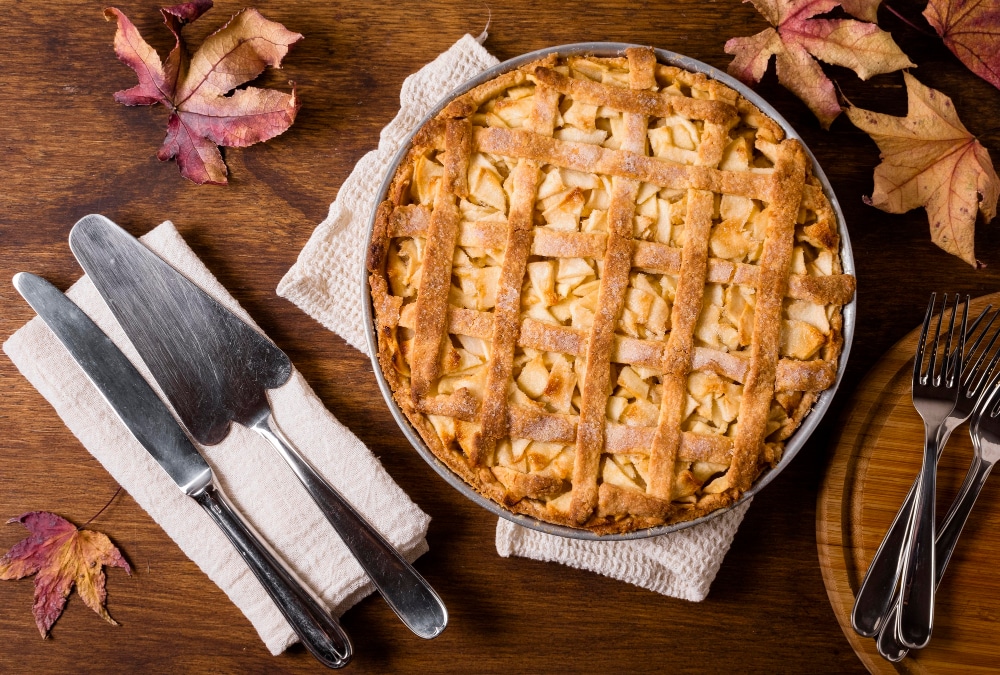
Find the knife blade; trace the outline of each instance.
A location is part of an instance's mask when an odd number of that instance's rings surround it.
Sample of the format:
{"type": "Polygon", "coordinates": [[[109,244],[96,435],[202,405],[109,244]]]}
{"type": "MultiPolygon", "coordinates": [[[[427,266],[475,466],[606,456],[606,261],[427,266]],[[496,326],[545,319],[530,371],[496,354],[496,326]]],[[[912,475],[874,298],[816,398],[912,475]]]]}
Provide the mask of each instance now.
{"type": "Polygon", "coordinates": [[[272,549],[237,511],[215,483],[211,468],[161,400],[124,354],[82,310],[49,282],[37,275],[21,272],[14,276],[13,285],[49,327],[129,431],[185,494],[196,500],[222,529],[262,584],[304,644],[315,657],[329,667],[338,668],[348,664],[353,651],[350,641],[337,621],[322,607],[321,603],[281,561],[272,549]]]}
{"type": "Polygon", "coordinates": [[[293,372],[290,360],[277,346],[108,218],[95,214],[79,219],[69,234],[70,248],[108,305],[188,431],[202,444],[213,445],[228,435],[232,420],[260,434],[279,452],[388,604],[414,634],[427,639],[438,636],[447,625],[447,611],[439,596],[423,578],[350,503],[314,469],[275,424],[266,391],[283,385],[293,372]]]}

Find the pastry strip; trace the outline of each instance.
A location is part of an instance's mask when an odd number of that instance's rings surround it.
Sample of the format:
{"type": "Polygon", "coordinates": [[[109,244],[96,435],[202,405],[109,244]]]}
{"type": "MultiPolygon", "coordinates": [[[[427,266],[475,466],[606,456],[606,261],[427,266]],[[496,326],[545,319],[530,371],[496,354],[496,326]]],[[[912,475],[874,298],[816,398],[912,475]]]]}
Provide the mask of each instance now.
{"type": "Polygon", "coordinates": [[[727,476],[729,487],[745,492],[757,475],[758,461],[763,451],[765,431],[774,389],[780,344],[782,303],[785,294],[794,240],[795,222],[802,197],[806,165],[805,155],[798,141],[791,140],[781,145],[774,175],[773,196],[769,208],[771,213],[763,251],[760,262],[750,360],[739,409],[739,424],[734,446],[734,459],[727,476]]]}
{"type": "Polygon", "coordinates": [[[606,85],[594,81],[571,78],[550,68],[538,66],[531,70],[531,76],[537,81],[586,104],[610,107],[623,112],[646,116],[668,117],[677,114],[690,119],[697,119],[723,124],[737,121],[737,109],[732,105],[721,101],[701,100],[651,91],[647,88],[625,88],[606,85]]]}
{"type": "Polygon", "coordinates": [[[650,453],[648,493],[652,496],[670,501],[674,477],[674,469],[680,444],[681,428],[686,401],[686,386],[693,359],[695,325],[701,311],[714,197],[710,192],[691,190],[688,195],[684,245],[679,279],[671,316],[671,329],[661,364],[663,389],[657,429],[650,453]]]}
{"type": "MultiPolygon", "coordinates": [[[[499,290],[494,311],[491,354],[487,366],[485,393],[480,419],[481,431],[475,438],[469,458],[473,465],[484,465],[490,462],[497,441],[507,435],[506,421],[507,383],[511,379],[514,351],[519,334],[520,292],[533,237],[533,216],[540,171],[537,162],[522,159],[514,170],[514,187],[508,220],[507,244],[500,275],[499,290]]],[[[540,88],[536,92],[534,106],[529,123],[534,133],[552,135],[559,98],[558,93],[550,89],[540,88]]]]}
{"type": "MultiPolygon", "coordinates": [[[[447,305],[451,279],[452,261],[458,233],[459,214],[452,180],[441,180],[438,184],[426,245],[422,270],[421,283],[416,305],[417,318],[412,357],[411,396],[415,405],[429,393],[431,384],[438,376],[441,341],[447,335],[447,305]]],[[[460,166],[469,164],[471,124],[465,120],[449,120],[446,129],[445,173],[453,177],[460,166]]]]}
{"type": "MultiPolygon", "coordinates": [[[[521,325],[517,346],[549,352],[580,356],[585,356],[588,333],[571,327],[548,324],[526,318],[521,325]]],[[[776,391],[823,391],[834,384],[837,364],[821,359],[802,361],[792,359],[780,359],[777,365],[775,387],[776,391]]],[[[611,358],[611,362],[644,367],[660,372],[665,348],[664,342],[615,335],[611,358]]],[[[738,383],[744,382],[749,364],[745,356],[696,346],[693,351],[692,371],[711,371],[738,383]]],[[[448,333],[489,339],[493,330],[491,313],[454,307],[450,307],[448,333]]],[[[416,319],[415,306],[410,304],[400,313],[399,326],[413,329],[416,319]]]]}
{"type": "MultiPolygon", "coordinates": [[[[530,254],[548,257],[567,257],[600,258],[604,255],[607,235],[603,233],[586,233],[562,231],[542,227],[536,228],[530,254]]],[[[815,276],[794,274],[789,277],[787,297],[822,304],[842,305],[851,301],[856,285],[854,276],[842,274],[815,276]]],[[[635,240],[632,267],[660,274],[678,275],[681,264],[681,249],[657,242],[635,240]]],[[[493,249],[503,248],[506,236],[504,222],[476,222],[459,224],[458,245],[493,249]]],[[[757,286],[759,271],[756,265],[738,263],[716,258],[708,258],[707,279],[709,283],[734,283],[751,286],[757,286]]],[[[430,210],[425,207],[408,205],[397,209],[392,215],[389,226],[389,237],[425,236],[430,219],[430,210]]]]}
{"type": "Polygon", "coordinates": [[[658,158],[632,154],[587,143],[537,137],[524,129],[475,128],[474,135],[474,146],[477,151],[515,158],[526,158],[578,171],[632,179],[674,189],[698,189],[747,197],[763,201],[767,199],[771,182],[770,172],[752,173],[728,171],[701,166],[689,166],[658,158]]]}
{"type": "MultiPolygon", "coordinates": [[[[586,523],[598,505],[598,482],[604,438],[610,369],[611,352],[613,347],[615,326],[623,305],[631,268],[633,220],[639,183],[637,179],[616,177],[613,182],[610,208],[608,212],[608,238],[594,319],[587,345],[587,365],[582,385],[582,397],[573,470],[573,492],[569,516],[579,524],[586,523]]],[[[625,137],[622,141],[620,154],[627,160],[645,154],[647,118],[643,114],[624,113],[625,137]]],[[[629,61],[630,87],[634,90],[652,87],[655,62],[650,52],[629,48],[627,54],[629,61]]]]}

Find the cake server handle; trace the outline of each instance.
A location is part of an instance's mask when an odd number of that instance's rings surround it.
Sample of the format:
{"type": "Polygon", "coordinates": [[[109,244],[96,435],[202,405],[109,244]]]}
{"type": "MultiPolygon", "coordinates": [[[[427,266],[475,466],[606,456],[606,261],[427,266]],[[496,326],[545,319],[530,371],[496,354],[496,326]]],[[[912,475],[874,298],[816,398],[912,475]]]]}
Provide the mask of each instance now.
{"type": "Polygon", "coordinates": [[[295,448],[274,422],[272,414],[263,414],[253,421],[250,428],[268,440],[286,461],[391,608],[411,631],[425,639],[434,638],[446,628],[448,616],[447,611],[441,599],[428,583],[374,527],[335,489],[327,482],[295,448]]]}

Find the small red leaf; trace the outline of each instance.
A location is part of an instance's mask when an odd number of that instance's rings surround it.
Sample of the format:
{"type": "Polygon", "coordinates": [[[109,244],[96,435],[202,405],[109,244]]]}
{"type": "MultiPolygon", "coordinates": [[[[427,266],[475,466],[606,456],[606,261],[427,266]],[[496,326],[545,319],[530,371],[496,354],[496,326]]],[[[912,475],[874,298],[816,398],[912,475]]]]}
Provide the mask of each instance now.
{"type": "Polygon", "coordinates": [[[163,8],[160,10],[165,16],[169,15],[177,18],[183,23],[190,23],[196,20],[213,6],[213,0],[196,0],[194,1],[163,8]]]}
{"type": "Polygon", "coordinates": [[[183,124],[179,114],[173,113],[168,120],[167,135],[157,154],[158,159],[165,161],[175,158],[182,175],[199,184],[227,184],[227,169],[216,143],[202,136],[183,124]]]}
{"type": "Polygon", "coordinates": [[[213,4],[212,0],[196,0],[196,1],[168,7],[160,8],[165,23],[175,38],[175,45],[169,54],[164,64],[165,78],[171,91],[175,90],[180,74],[186,67],[188,59],[187,52],[184,48],[180,32],[183,26],[194,21],[211,8],[213,4]]]}
{"type": "Polygon", "coordinates": [[[7,521],[20,523],[28,529],[30,535],[13,546],[0,560],[0,580],[18,579],[35,574],[35,595],[33,612],[41,637],[46,637],[51,627],[62,612],[74,585],[86,605],[111,624],[118,625],[107,612],[105,606],[106,596],[104,566],[120,567],[130,574],[130,567],[119,551],[104,534],[89,530],[81,530],[66,520],[52,513],[39,511],[27,513],[7,521]]]}
{"type": "Polygon", "coordinates": [[[158,102],[169,104],[170,88],[167,84],[163,67],[158,54],[141,36],[135,26],[125,15],[115,8],[109,8],[104,11],[106,19],[116,18],[118,26],[114,41],[115,51],[121,61],[134,70],[139,80],[139,84],[129,89],[116,92],[114,100],[125,105],[152,105],[158,102]]]}

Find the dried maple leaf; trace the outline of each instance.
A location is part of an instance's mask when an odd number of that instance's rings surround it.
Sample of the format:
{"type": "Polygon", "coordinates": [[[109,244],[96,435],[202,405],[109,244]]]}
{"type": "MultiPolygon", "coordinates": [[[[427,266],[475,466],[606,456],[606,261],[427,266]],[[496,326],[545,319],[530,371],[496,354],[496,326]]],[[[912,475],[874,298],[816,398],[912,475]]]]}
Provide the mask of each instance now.
{"type": "Polygon", "coordinates": [[[278,136],[291,126],[299,106],[293,85],[291,94],[274,90],[249,87],[228,93],[261,74],[267,65],[278,69],[290,46],[303,37],[279,24],[266,19],[254,9],[246,9],[235,15],[227,24],[207,38],[193,56],[189,57],[181,36],[181,28],[199,17],[212,6],[211,0],[196,1],[161,9],[164,21],[175,37],[175,45],[164,63],[155,50],[146,43],[130,20],[116,8],[105,9],[105,19],[117,18],[114,48],[120,60],[136,72],[140,84],[115,94],[115,100],[127,106],[163,104],[170,110],[166,137],[158,153],[159,160],[176,159],[182,175],[197,183],[226,184],[227,170],[218,146],[243,147],[278,136]]]}
{"type": "Polygon", "coordinates": [[[813,56],[828,63],[851,68],[863,81],[874,75],[914,66],[886,32],[879,29],[875,24],[847,19],[820,19],[812,18],[841,5],[847,12],[873,19],[879,3],[874,0],[749,0],[773,26],[753,36],[729,39],[724,51],[735,56],[727,72],[748,84],[758,83],[767,69],[771,56],[775,57],[777,75],[780,82],[807,104],[825,129],[842,111],[834,87],[813,56]]]}
{"type": "Polygon", "coordinates": [[[35,575],[33,614],[42,637],[46,637],[51,627],[62,612],[74,584],[84,603],[111,624],[117,625],[105,608],[106,593],[103,566],[108,565],[124,568],[127,573],[131,573],[130,566],[105,534],[89,530],[81,530],[63,518],[49,512],[35,511],[9,520],[8,523],[19,522],[29,530],[30,535],[13,546],[0,560],[0,579],[6,580],[35,575]]]}
{"type": "Polygon", "coordinates": [[[877,23],[877,8],[881,4],[881,0],[841,0],[840,4],[843,10],[849,14],[868,22],[877,23]]]}
{"type": "Polygon", "coordinates": [[[1000,37],[1000,4],[994,0],[930,0],[922,14],[942,38],[949,49],[972,71],[1000,89],[1000,50],[996,47],[1000,37]]]}
{"type": "Polygon", "coordinates": [[[882,162],[874,171],[874,191],[868,203],[888,213],[902,213],[921,206],[928,212],[932,240],[940,247],[976,267],[981,266],[974,256],[974,230],[978,211],[987,223],[994,217],[1000,192],[1000,179],[995,172],[988,152],[959,120],[951,100],[940,92],[926,87],[908,73],[904,73],[908,96],[908,113],[906,117],[898,117],[850,107],[845,110],[852,123],[870,135],[880,149],[882,162]]]}

